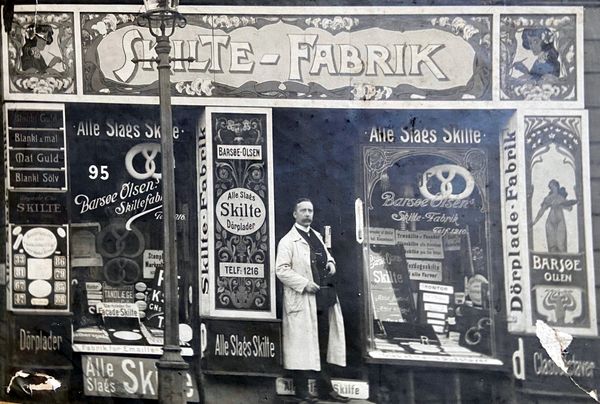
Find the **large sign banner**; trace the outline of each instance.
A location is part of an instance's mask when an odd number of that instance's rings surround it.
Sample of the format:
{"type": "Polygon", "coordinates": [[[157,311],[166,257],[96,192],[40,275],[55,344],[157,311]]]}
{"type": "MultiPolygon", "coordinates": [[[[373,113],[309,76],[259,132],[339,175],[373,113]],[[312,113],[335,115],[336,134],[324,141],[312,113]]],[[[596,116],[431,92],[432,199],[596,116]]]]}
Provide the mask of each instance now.
{"type": "MultiPolygon", "coordinates": [[[[174,93],[183,96],[312,98],[369,100],[426,99],[458,99],[464,93],[470,94],[472,99],[490,99],[491,15],[450,17],[438,15],[412,15],[390,16],[381,22],[381,16],[357,15],[348,16],[256,15],[203,15],[191,14],[186,29],[177,31],[172,39],[177,57],[194,57],[195,62],[176,62],[174,69],[174,93]]],[[[154,40],[149,33],[133,24],[134,16],[95,13],[81,15],[85,71],[85,94],[120,93],[124,84],[134,90],[134,94],[155,94],[156,73],[150,62],[137,66],[130,59],[152,57],[154,40]]]]}
{"type": "MultiPolygon", "coordinates": [[[[441,101],[468,102],[481,106],[493,101],[522,104],[543,100],[558,106],[582,106],[582,8],[563,8],[555,12],[547,8],[462,7],[408,8],[328,8],[326,15],[320,8],[289,8],[285,10],[263,7],[237,8],[234,15],[228,7],[180,7],[187,20],[187,26],[176,30],[171,38],[173,63],[171,81],[171,94],[186,103],[220,105],[234,98],[237,105],[253,106],[308,105],[333,102],[343,106],[373,104],[410,105],[435,104],[441,101]]],[[[156,67],[150,60],[155,57],[155,39],[148,30],[136,24],[139,6],[79,6],[76,12],[56,6],[38,7],[17,6],[11,36],[4,36],[6,99],[21,99],[26,94],[41,99],[95,100],[120,98],[123,103],[134,103],[132,96],[155,96],[159,94],[156,67]],[[73,37],[80,38],[81,48],[76,51],[73,37]],[[133,59],[145,60],[138,64],[133,59]]]]}
{"type": "Polygon", "coordinates": [[[210,314],[214,316],[252,318],[275,318],[275,278],[272,266],[274,260],[273,183],[271,117],[269,110],[251,109],[210,109],[206,110],[208,165],[212,174],[208,176],[209,202],[208,229],[212,229],[212,236],[209,240],[209,251],[214,253],[209,257],[210,289],[210,314]]]}
{"type": "Polygon", "coordinates": [[[541,320],[553,327],[577,335],[597,335],[595,291],[591,231],[587,127],[587,115],[583,112],[536,111],[519,115],[518,131],[508,130],[503,134],[503,178],[504,186],[503,201],[505,208],[505,254],[507,269],[507,302],[509,313],[509,330],[516,332],[534,332],[536,320],[541,320]]]}

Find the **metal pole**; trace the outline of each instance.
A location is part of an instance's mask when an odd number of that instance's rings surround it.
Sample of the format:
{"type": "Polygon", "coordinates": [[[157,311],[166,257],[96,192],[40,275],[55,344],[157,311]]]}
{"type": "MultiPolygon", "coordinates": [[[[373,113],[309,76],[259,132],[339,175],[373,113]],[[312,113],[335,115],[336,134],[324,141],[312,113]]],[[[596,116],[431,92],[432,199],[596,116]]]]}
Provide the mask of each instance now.
{"type": "Polygon", "coordinates": [[[162,179],[164,246],[163,260],[164,270],[164,312],[165,320],[163,353],[157,365],[159,378],[158,389],[159,403],[165,403],[176,404],[185,403],[184,382],[185,373],[189,366],[182,358],[179,340],[179,311],[176,236],[174,162],[172,127],[172,118],[170,84],[170,61],[169,56],[171,48],[168,35],[157,36],[157,43],[155,48],[158,58],[160,113],[161,117],[162,179]]]}

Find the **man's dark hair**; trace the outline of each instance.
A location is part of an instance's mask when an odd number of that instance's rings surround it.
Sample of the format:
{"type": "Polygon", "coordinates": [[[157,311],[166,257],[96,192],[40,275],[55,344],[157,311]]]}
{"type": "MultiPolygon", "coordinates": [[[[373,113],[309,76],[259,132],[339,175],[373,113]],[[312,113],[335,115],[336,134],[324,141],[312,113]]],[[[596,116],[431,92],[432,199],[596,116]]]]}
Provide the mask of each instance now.
{"type": "Polygon", "coordinates": [[[294,205],[294,211],[295,211],[298,205],[303,202],[308,202],[312,203],[312,201],[308,198],[306,197],[302,197],[297,199],[294,205]]]}

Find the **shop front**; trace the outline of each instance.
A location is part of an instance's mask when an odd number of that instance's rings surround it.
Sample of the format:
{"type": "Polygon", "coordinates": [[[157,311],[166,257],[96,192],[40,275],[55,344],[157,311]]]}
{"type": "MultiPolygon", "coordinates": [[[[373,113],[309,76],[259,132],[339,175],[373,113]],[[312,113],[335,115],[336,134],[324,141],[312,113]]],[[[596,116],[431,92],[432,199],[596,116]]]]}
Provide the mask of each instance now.
{"type": "Polygon", "coordinates": [[[11,30],[3,35],[6,273],[2,381],[8,400],[42,400],[52,396],[60,402],[103,402],[122,398],[157,399],[157,362],[163,350],[166,305],[178,304],[181,353],[190,367],[184,378],[188,402],[288,402],[296,388],[283,360],[291,352],[284,343],[285,315],[296,312],[278,278],[278,244],[294,224],[297,199],[309,197],[315,210],[312,228],[320,232],[338,270],[332,280],[341,308],[347,365],[332,373],[334,390],[359,402],[448,402],[532,400],[564,395],[578,401],[597,386],[597,331],[591,219],[588,117],[583,98],[583,7],[436,7],[366,8],[180,7],[188,22],[172,36],[171,90],[173,106],[173,133],[161,133],[156,68],[148,59],[155,57],[153,36],[135,23],[141,7],[129,5],[16,6],[11,30]],[[165,269],[163,265],[161,135],[174,137],[178,302],[165,302],[165,269]],[[574,339],[563,355],[552,350],[553,335],[574,339]],[[25,385],[45,386],[28,391],[25,385]]]}

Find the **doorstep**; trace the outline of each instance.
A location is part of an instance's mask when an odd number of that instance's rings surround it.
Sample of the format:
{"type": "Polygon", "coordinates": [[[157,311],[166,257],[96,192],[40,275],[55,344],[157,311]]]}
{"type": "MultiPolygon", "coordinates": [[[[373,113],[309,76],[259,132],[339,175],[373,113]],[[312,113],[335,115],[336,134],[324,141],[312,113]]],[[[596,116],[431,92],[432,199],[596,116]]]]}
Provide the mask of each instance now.
{"type": "MultiPolygon", "coordinates": [[[[293,397],[281,397],[280,395],[280,403],[283,404],[296,404],[300,401],[299,400],[293,397]]],[[[358,399],[351,399],[348,404],[374,404],[374,402],[366,400],[358,399]]],[[[327,401],[319,400],[318,403],[323,404],[339,404],[339,403],[331,401],[327,401]]]]}

